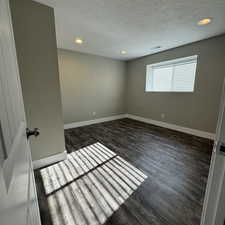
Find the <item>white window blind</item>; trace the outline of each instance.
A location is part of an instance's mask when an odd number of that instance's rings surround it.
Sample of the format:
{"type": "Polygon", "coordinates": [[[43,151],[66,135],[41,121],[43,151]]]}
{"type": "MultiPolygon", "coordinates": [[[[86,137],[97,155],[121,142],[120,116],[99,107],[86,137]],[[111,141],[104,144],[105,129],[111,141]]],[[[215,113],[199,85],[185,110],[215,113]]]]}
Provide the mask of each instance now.
{"type": "Polygon", "coordinates": [[[187,57],[173,60],[159,63],[155,64],[147,65],[146,76],[146,91],[161,92],[192,92],[194,91],[194,87],[196,70],[197,60],[197,56],[189,56],[191,57],[187,57]]]}

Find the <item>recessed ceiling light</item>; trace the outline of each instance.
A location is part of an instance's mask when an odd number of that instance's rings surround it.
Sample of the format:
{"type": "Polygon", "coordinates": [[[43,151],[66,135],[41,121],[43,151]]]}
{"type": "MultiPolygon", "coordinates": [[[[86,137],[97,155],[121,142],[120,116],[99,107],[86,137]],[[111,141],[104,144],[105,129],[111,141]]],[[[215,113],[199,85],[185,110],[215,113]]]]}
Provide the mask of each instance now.
{"type": "Polygon", "coordinates": [[[208,24],[212,22],[212,18],[206,18],[202,19],[198,21],[198,25],[204,25],[208,24]]]}
{"type": "Polygon", "coordinates": [[[127,51],[126,50],[122,50],[121,53],[122,54],[127,54],[127,51]]]}
{"type": "Polygon", "coordinates": [[[75,43],[79,44],[83,44],[83,40],[79,38],[76,38],[75,41],[75,43]]]}

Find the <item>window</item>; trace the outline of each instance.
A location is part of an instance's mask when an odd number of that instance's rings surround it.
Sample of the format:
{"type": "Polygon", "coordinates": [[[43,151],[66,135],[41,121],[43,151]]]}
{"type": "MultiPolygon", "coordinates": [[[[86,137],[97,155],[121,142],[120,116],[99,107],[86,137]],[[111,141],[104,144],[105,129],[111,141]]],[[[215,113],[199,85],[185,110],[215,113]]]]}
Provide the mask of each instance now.
{"type": "Polygon", "coordinates": [[[197,55],[194,56],[186,57],[154,64],[148,65],[147,64],[146,73],[146,91],[149,92],[193,92],[194,90],[194,86],[196,70],[197,60],[197,55]]]}

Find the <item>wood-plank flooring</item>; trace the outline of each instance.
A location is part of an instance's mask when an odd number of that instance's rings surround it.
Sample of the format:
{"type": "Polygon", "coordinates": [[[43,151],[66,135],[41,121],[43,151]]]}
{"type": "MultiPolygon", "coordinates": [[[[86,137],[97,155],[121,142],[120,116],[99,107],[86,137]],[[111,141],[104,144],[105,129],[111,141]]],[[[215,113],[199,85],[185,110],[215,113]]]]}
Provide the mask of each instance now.
{"type": "MultiPolygon", "coordinates": [[[[92,144],[99,142],[107,147],[136,167],[142,170],[148,177],[145,181],[131,196],[107,221],[104,225],[199,225],[207,179],[212,149],[212,141],[163,128],[128,119],[122,119],[109,122],[72,129],[65,130],[66,147],[67,151],[71,152],[92,144]]],[[[53,225],[50,216],[42,181],[39,171],[35,172],[41,216],[43,225],[53,225]]]]}

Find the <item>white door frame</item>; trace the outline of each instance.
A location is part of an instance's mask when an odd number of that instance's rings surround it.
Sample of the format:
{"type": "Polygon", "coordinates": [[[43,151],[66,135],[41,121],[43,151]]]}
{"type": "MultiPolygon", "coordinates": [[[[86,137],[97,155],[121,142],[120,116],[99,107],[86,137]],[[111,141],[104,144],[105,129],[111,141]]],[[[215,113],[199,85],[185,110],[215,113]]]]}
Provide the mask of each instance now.
{"type": "Polygon", "coordinates": [[[215,141],[212,154],[210,169],[208,177],[208,181],[206,191],[203,208],[201,221],[201,225],[224,225],[225,219],[225,153],[221,152],[220,148],[223,143],[225,143],[225,80],[224,82],[223,89],[218,120],[215,141]]]}

